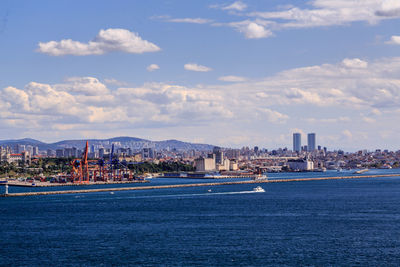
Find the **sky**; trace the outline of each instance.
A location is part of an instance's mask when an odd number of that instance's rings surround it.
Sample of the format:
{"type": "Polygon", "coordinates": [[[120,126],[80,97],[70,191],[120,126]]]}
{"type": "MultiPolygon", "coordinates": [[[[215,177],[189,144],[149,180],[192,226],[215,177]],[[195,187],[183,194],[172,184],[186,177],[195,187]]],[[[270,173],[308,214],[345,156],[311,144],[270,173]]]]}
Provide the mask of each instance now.
{"type": "Polygon", "coordinates": [[[302,132],[302,142],[306,145],[307,133],[316,133],[317,144],[332,150],[356,151],[360,149],[400,149],[400,0],[329,0],[291,1],[287,0],[199,1],[176,0],[156,1],[89,1],[43,1],[1,0],[0,5],[0,139],[34,138],[48,143],[65,139],[106,138],[118,136],[129,136],[155,140],[177,139],[190,142],[205,143],[227,147],[257,146],[270,149],[281,147],[292,148],[292,133],[302,132]]]}

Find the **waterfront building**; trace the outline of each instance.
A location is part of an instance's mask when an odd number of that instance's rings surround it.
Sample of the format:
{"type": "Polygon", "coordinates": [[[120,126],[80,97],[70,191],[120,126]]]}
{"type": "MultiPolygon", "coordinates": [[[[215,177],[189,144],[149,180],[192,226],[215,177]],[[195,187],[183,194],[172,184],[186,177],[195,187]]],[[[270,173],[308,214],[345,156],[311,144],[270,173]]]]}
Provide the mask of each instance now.
{"type": "Polygon", "coordinates": [[[309,133],[307,137],[307,148],[309,152],[311,152],[315,150],[316,150],[316,134],[314,133],[309,133]]]}
{"type": "Polygon", "coordinates": [[[201,157],[197,159],[195,159],[195,162],[196,172],[200,172],[215,171],[216,169],[215,158],[211,158],[207,157],[208,158],[201,157]]]}
{"type": "Polygon", "coordinates": [[[293,133],[293,151],[298,152],[302,151],[301,150],[301,133],[293,133]]]}
{"type": "Polygon", "coordinates": [[[314,169],[314,165],[313,161],[302,159],[291,159],[287,161],[288,165],[291,170],[300,171],[310,171],[314,169]]]}
{"type": "Polygon", "coordinates": [[[234,161],[230,161],[229,165],[230,163],[229,170],[234,171],[238,170],[239,169],[238,167],[238,163],[234,161]]]}

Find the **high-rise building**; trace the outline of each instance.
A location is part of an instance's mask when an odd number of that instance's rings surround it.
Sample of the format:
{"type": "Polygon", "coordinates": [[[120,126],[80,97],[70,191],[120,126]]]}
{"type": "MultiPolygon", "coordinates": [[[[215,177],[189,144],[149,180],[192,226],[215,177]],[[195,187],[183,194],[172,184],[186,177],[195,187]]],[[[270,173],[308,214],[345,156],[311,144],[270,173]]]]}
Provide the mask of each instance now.
{"type": "Polygon", "coordinates": [[[308,135],[307,142],[308,140],[308,145],[307,147],[309,152],[311,152],[315,150],[316,148],[316,134],[314,133],[309,133],[308,135]]]}
{"type": "Polygon", "coordinates": [[[54,150],[48,149],[47,150],[47,156],[50,157],[57,155],[56,154],[54,150]]]}
{"type": "Polygon", "coordinates": [[[293,133],[293,151],[300,152],[301,150],[301,133],[293,133]]]}
{"type": "Polygon", "coordinates": [[[64,157],[64,150],[62,149],[57,149],[56,152],[56,157],[59,158],[64,157]]]}
{"type": "Polygon", "coordinates": [[[100,159],[104,158],[105,153],[105,149],[102,147],[100,148],[99,149],[99,158],[102,158],[100,159]]]}
{"type": "Polygon", "coordinates": [[[36,146],[34,146],[33,149],[33,154],[31,155],[35,156],[39,155],[39,148],[36,146]]]}
{"type": "Polygon", "coordinates": [[[145,159],[150,159],[154,158],[154,153],[155,155],[153,148],[143,148],[142,151],[142,158],[145,159]]]}
{"type": "Polygon", "coordinates": [[[223,164],[224,156],[224,154],[220,147],[214,147],[213,150],[213,154],[215,154],[216,164],[223,164]]]}

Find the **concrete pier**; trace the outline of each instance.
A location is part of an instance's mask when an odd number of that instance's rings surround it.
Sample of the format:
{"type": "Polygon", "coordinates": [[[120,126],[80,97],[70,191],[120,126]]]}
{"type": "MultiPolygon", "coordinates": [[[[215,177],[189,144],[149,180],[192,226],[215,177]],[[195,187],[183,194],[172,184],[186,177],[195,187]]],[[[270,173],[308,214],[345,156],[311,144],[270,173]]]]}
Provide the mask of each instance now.
{"type": "Polygon", "coordinates": [[[331,177],[305,178],[284,179],[268,180],[260,180],[242,181],[222,182],[204,183],[182,184],[170,185],[148,186],[129,187],[119,188],[108,188],[96,189],[74,190],[53,191],[41,192],[34,192],[12,193],[0,195],[0,196],[5,197],[28,196],[48,195],[65,194],[89,193],[94,192],[126,191],[160,189],[175,188],[197,187],[227,185],[244,184],[274,183],[287,182],[299,182],[314,181],[333,180],[356,179],[376,178],[391,177],[399,177],[400,174],[389,174],[387,175],[373,175],[353,176],[331,177]]]}

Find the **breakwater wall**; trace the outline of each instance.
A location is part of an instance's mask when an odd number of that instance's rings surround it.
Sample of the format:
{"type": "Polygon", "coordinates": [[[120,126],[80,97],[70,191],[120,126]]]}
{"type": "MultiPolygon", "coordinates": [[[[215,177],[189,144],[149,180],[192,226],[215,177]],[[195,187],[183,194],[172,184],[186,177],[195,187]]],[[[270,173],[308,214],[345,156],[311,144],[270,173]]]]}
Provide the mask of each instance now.
{"type": "Polygon", "coordinates": [[[101,181],[95,182],[70,183],[72,182],[64,183],[60,183],[40,182],[31,183],[15,181],[10,181],[7,183],[9,186],[28,187],[51,187],[72,186],[88,186],[95,185],[116,184],[128,184],[143,183],[147,183],[150,181],[146,180],[134,180],[130,181],[111,181],[105,182],[101,181]]]}
{"type": "Polygon", "coordinates": [[[389,174],[387,175],[371,175],[353,176],[331,177],[305,178],[282,179],[270,180],[262,180],[240,181],[222,182],[204,183],[182,184],[169,185],[149,186],[126,187],[122,188],[110,188],[94,189],[74,190],[53,191],[41,192],[29,192],[4,194],[0,195],[0,196],[5,197],[28,196],[48,195],[65,194],[89,193],[94,192],[102,192],[125,191],[146,190],[157,189],[176,188],[197,187],[214,186],[225,185],[248,184],[272,183],[289,182],[299,182],[312,181],[333,180],[356,179],[374,178],[391,177],[399,177],[400,174],[389,174]]]}

